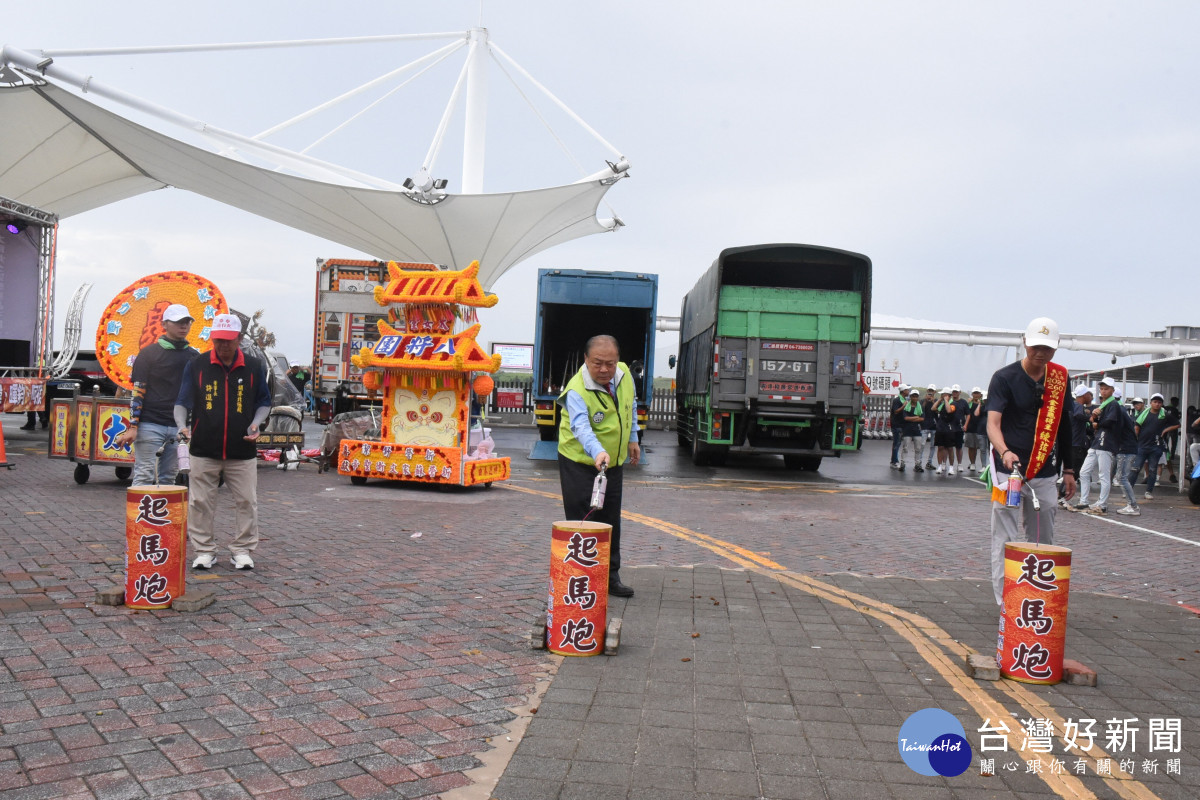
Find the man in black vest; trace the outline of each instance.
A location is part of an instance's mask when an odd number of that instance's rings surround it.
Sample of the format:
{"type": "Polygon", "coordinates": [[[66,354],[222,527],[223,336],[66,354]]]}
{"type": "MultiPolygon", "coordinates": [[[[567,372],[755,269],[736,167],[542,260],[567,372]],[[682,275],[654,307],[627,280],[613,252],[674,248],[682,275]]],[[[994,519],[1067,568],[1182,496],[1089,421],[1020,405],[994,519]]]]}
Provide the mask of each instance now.
{"type": "Polygon", "coordinates": [[[196,555],[192,565],[196,569],[210,569],[215,561],[213,521],[219,478],[222,472],[234,498],[238,533],[230,546],[233,567],[240,570],[255,567],[250,554],[258,545],[256,446],[260,425],[269,413],[271,404],[264,363],[243,353],[238,345],[242,324],[236,315],[224,314],[216,316],[211,331],[213,350],[198,356],[186,365],[174,412],[181,438],[190,439],[191,458],[188,529],[189,541],[196,555]],[[187,426],[189,410],[192,416],[192,427],[187,426]]]}

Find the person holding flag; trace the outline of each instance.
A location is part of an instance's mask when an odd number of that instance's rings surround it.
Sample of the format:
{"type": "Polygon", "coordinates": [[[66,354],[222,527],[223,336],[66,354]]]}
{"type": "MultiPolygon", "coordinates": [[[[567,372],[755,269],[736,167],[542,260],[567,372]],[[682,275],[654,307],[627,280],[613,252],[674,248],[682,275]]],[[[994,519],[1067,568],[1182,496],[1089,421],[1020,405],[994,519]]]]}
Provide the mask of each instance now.
{"type": "Polygon", "coordinates": [[[988,389],[987,432],[992,449],[989,469],[992,492],[991,526],[991,566],[995,601],[1001,605],[1004,574],[1004,547],[1023,533],[1025,541],[1053,544],[1057,477],[1062,466],[1064,497],[1070,499],[1075,491],[1074,454],[1072,448],[1067,369],[1051,361],[1059,344],[1058,324],[1045,316],[1030,321],[1023,336],[1025,357],[994,372],[988,389]],[[1006,503],[1010,475],[1024,475],[1019,505],[1011,506],[1006,503]]]}

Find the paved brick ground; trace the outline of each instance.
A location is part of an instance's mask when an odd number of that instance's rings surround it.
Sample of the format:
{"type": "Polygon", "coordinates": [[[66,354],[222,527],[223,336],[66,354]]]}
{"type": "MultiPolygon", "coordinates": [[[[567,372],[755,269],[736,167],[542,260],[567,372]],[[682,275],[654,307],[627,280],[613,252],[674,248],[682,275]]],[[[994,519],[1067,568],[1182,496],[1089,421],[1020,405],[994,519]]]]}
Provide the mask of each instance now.
{"type": "MultiPolygon", "coordinates": [[[[95,590],[118,583],[123,567],[123,485],[101,467],[84,487],[73,484],[70,463],[44,459],[44,437],[15,433],[9,424],[7,452],[20,469],[0,474],[0,798],[430,797],[461,786],[553,661],[529,650],[524,637],[544,600],[548,525],[562,510],[552,499],[509,490],[441,492],[380,483],[360,488],[306,466],[291,474],[260,467],[260,514],[263,536],[254,573],[236,573],[224,558],[214,573],[190,581],[216,590],[218,602],[199,613],[143,612],[91,605],[95,590]]],[[[981,581],[957,580],[986,574],[985,508],[978,487],[896,481],[870,449],[822,474],[790,474],[777,469],[683,470],[671,436],[651,434],[652,468],[628,483],[626,507],[762,553],[798,574],[853,573],[864,594],[903,595],[891,586],[919,586],[909,599],[950,631],[960,624],[982,651],[995,631],[989,615],[935,600],[942,585],[906,578],[943,578],[954,594],[987,593],[981,581]]],[[[1072,515],[1059,538],[1077,550],[1073,590],[1109,592],[1157,602],[1200,605],[1195,578],[1200,549],[1072,515]]],[[[1095,648],[1122,666],[1184,670],[1194,657],[1194,629],[1142,624],[1165,608],[1112,598],[1115,616],[1139,620],[1128,629],[1095,614],[1095,648]]],[[[629,669],[672,652],[673,638],[637,645],[637,638],[677,620],[666,587],[657,595],[633,569],[640,592],[627,611],[626,652],[588,667],[573,659],[557,677],[529,735],[543,738],[560,690],[571,691],[572,669],[629,669]]],[[[721,556],[660,530],[627,522],[625,562],[671,569],[699,563],[730,566],[721,556]]],[[[1144,717],[1162,701],[1182,708],[1185,754],[1198,717],[1194,691],[1166,672],[1152,686],[1124,678],[1129,708],[1144,717]]],[[[1197,516],[1187,503],[1155,501],[1138,523],[1194,539],[1197,516]]],[[[548,465],[524,460],[529,443],[513,448],[516,484],[555,495],[558,483],[548,465]]],[[[753,577],[758,613],[771,620],[767,588],[753,577]]],[[[523,777],[523,749],[504,780],[523,777]]],[[[225,497],[219,518],[230,525],[233,511],[225,497]]],[[[805,716],[821,705],[798,695],[805,716]]],[[[741,773],[732,754],[720,769],[741,773]]]]}
{"type": "MultiPolygon", "coordinates": [[[[931,706],[949,711],[963,723],[974,748],[984,721],[959,693],[905,640],[873,618],[765,574],[702,566],[633,569],[626,578],[638,594],[610,610],[624,619],[619,656],[565,659],[493,795],[500,800],[759,798],[802,800],[1048,798],[1057,795],[1014,754],[988,753],[996,759],[994,775],[982,776],[977,766],[954,778],[925,777],[908,769],[898,756],[897,733],[909,714],[931,706]]],[[[1100,686],[1025,687],[1032,697],[1052,705],[1066,720],[1096,719],[1101,747],[1107,719],[1138,719],[1139,739],[1119,753],[1148,793],[1133,796],[1183,800],[1200,792],[1200,757],[1185,732],[1178,775],[1167,775],[1164,754],[1150,751],[1146,728],[1150,717],[1181,718],[1183,731],[1195,731],[1200,721],[1200,656],[1194,656],[1200,624],[1192,614],[1161,605],[1144,604],[1132,610],[1128,600],[1073,591],[1068,652],[1101,672],[1100,686]],[[1158,773],[1146,774],[1146,760],[1157,760],[1158,773]]],[[[966,580],[923,581],[841,575],[826,583],[931,618],[954,638],[981,652],[995,651],[996,616],[990,589],[966,580]]],[[[970,681],[1010,709],[1013,746],[1022,731],[1020,719],[1033,717],[995,684],[970,681]]],[[[1101,799],[1119,796],[1089,770],[1082,787],[1101,799]]],[[[1059,741],[1052,752],[1070,769],[1075,757],[1059,741]]]]}

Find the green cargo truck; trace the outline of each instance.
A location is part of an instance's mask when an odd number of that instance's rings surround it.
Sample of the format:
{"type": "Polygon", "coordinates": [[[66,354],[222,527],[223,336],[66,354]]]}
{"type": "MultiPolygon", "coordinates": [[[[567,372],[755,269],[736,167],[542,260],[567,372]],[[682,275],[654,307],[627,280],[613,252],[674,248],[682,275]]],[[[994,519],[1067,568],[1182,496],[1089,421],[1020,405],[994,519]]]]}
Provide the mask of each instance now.
{"type": "Polygon", "coordinates": [[[863,255],[830,248],[795,244],[769,244],[725,249],[683,300],[676,382],[677,425],[680,444],[689,448],[695,464],[722,463],[729,451],[782,454],[787,467],[818,470],[822,458],[857,448],[862,404],[861,374],[862,354],[869,338],[871,261],[863,255]]]}

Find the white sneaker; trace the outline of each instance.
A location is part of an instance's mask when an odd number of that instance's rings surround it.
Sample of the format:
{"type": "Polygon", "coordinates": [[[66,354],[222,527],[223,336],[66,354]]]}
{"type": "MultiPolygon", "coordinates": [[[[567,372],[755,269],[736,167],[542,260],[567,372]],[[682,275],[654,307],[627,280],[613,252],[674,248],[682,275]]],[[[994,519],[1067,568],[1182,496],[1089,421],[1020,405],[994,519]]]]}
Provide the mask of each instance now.
{"type": "Polygon", "coordinates": [[[939,464],[938,468],[937,466],[936,474],[941,475],[944,473],[944,465],[939,464]]]}
{"type": "Polygon", "coordinates": [[[1140,509],[1127,504],[1125,507],[1117,510],[1117,514],[1133,516],[1138,516],[1141,514],[1140,509]]]}
{"type": "Polygon", "coordinates": [[[969,472],[971,473],[975,473],[976,469],[974,464],[972,463],[969,467],[969,472]]]}
{"type": "Polygon", "coordinates": [[[192,569],[208,570],[212,568],[216,559],[214,553],[202,553],[195,558],[192,564],[192,569]]]}
{"type": "Polygon", "coordinates": [[[255,565],[251,556],[247,553],[237,553],[232,556],[231,563],[235,569],[242,570],[253,569],[255,565]]]}
{"type": "Polygon", "coordinates": [[[1153,496],[1151,492],[1148,491],[1144,493],[1144,499],[1147,500],[1154,500],[1153,496]]]}
{"type": "Polygon", "coordinates": [[[957,474],[956,469],[953,465],[948,468],[947,474],[950,475],[955,475],[957,474]]]}

